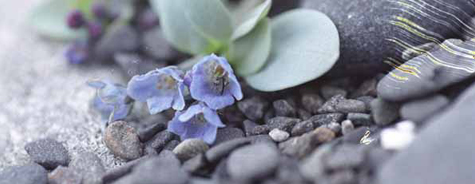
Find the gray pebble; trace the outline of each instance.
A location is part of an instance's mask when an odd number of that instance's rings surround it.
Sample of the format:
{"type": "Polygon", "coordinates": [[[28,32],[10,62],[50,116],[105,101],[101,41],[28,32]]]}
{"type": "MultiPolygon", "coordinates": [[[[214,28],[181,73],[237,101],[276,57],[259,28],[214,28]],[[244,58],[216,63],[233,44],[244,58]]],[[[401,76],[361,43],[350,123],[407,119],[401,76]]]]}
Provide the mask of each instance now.
{"type": "Polygon", "coordinates": [[[336,134],[339,134],[341,131],[341,125],[339,123],[333,122],[332,123],[325,125],[325,127],[331,130],[336,134]]]}
{"type": "Polygon", "coordinates": [[[199,172],[204,172],[204,169],[203,169],[207,164],[206,158],[205,158],[204,154],[201,154],[201,153],[184,162],[182,168],[186,171],[193,174],[198,175],[201,173],[199,172]]]}
{"type": "Polygon", "coordinates": [[[47,184],[48,182],[47,171],[41,166],[35,163],[30,164],[21,166],[13,166],[5,168],[1,173],[0,171],[0,184],[9,184],[13,183],[18,184],[47,184]]]}
{"type": "Polygon", "coordinates": [[[432,96],[417,100],[413,101],[403,104],[400,110],[401,117],[404,119],[411,120],[415,122],[421,123],[433,116],[442,109],[447,106],[450,102],[448,98],[442,95],[434,95],[436,96],[432,96]]]}
{"type": "Polygon", "coordinates": [[[239,109],[245,116],[251,120],[256,121],[262,119],[269,105],[269,103],[263,99],[257,96],[253,96],[255,97],[245,99],[241,101],[238,102],[237,105],[239,109]]]}
{"type": "Polygon", "coordinates": [[[298,109],[297,114],[298,114],[298,118],[303,119],[301,120],[306,120],[310,118],[312,115],[312,114],[303,109],[298,109]]]}
{"type": "Polygon", "coordinates": [[[283,99],[279,100],[277,100],[273,102],[273,106],[275,113],[276,116],[291,117],[296,117],[297,113],[295,106],[291,105],[287,100],[283,99]]]}
{"type": "Polygon", "coordinates": [[[252,133],[255,126],[256,128],[257,124],[254,122],[250,120],[245,120],[244,122],[243,120],[243,125],[245,132],[246,136],[250,136],[254,134],[252,133]]]}
{"type": "Polygon", "coordinates": [[[347,115],[347,119],[351,121],[355,126],[369,126],[373,124],[373,121],[370,114],[360,113],[350,113],[347,115]]]}
{"type": "Polygon", "coordinates": [[[185,161],[201,153],[203,153],[209,149],[209,147],[203,140],[199,139],[187,139],[183,141],[173,150],[173,151],[180,160],[185,161]]]}
{"type": "Polygon", "coordinates": [[[163,149],[164,150],[172,151],[173,150],[180,144],[180,141],[176,140],[171,140],[171,141],[167,143],[163,149]]]}
{"type": "Polygon", "coordinates": [[[332,154],[329,155],[325,160],[325,165],[330,169],[334,170],[351,169],[356,168],[362,164],[364,162],[365,158],[366,150],[364,149],[364,145],[347,144],[343,144],[343,145],[336,147],[332,154]]]}
{"type": "Polygon", "coordinates": [[[288,139],[290,136],[288,132],[280,130],[281,129],[274,129],[269,132],[269,136],[276,142],[282,142],[288,139]]]}
{"type": "Polygon", "coordinates": [[[244,137],[245,136],[243,131],[241,129],[232,127],[224,127],[226,128],[221,128],[217,130],[216,140],[215,141],[214,145],[217,145],[224,142],[235,139],[244,137]]]}
{"type": "Polygon", "coordinates": [[[151,146],[157,150],[160,151],[171,141],[175,139],[176,136],[172,133],[168,131],[165,130],[165,131],[160,132],[157,134],[149,141],[151,146]]]}
{"type": "Polygon", "coordinates": [[[278,151],[275,147],[268,144],[257,144],[253,145],[245,146],[238,149],[231,154],[228,160],[227,166],[227,170],[232,178],[236,180],[245,181],[250,181],[268,176],[274,172],[278,165],[279,159],[279,155],[278,151]]]}
{"type": "Polygon", "coordinates": [[[82,176],[73,170],[66,167],[60,166],[59,165],[56,169],[51,172],[48,176],[48,183],[51,184],[81,184],[82,182],[82,176]]]}
{"type": "Polygon", "coordinates": [[[344,97],[346,97],[347,93],[346,91],[338,87],[325,85],[320,90],[320,92],[323,97],[324,98],[328,100],[329,99],[337,95],[344,97]]]}
{"type": "Polygon", "coordinates": [[[138,131],[138,135],[141,141],[144,142],[148,141],[149,140],[159,132],[165,130],[166,128],[166,124],[162,123],[156,123],[138,131]]]}
{"type": "Polygon", "coordinates": [[[350,113],[354,112],[357,113],[366,112],[366,106],[364,102],[357,100],[350,99],[346,99],[341,95],[336,95],[328,100],[318,111],[320,113],[350,113]]]}
{"type": "Polygon", "coordinates": [[[41,165],[47,169],[51,170],[55,168],[60,165],[65,166],[69,165],[70,158],[66,149],[61,143],[53,139],[48,138],[44,139],[40,139],[29,143],[25,145],[25,150],[30,156],[33,161],[41,165]]]}
{"type": "Polygon", "coordinates": [[[326,114],[321,114],[313,116],[307,120],[313,123],[314,127],[318,127],[329,124],[333,122],[334,122],[338,123],[344,119],[344,114],[340,113],[330,113],[326,114]]]}
{"type": "Polygon", "coordinates": [[[252,130],[252,135],[257,135],[266,134],[270,131],[270,127],[267,125],[259,125],[255,126],[252,130]]]}
{"type": "Polygon", "coordinates": [[[208,150],[205,154],[206,158],[208,161],[213,163],[217,162],[231,153],[235,149],[250,143],[252,139],[248,138],[237,138],[239,139],[234,139],[215,146],[214,146],[208,150]]]}
{"type": "Polygon", "coordinates": [[[276,128],[287,132],[291,132],[292,129],[295,125],[296,124],[300,122],[301,120],[297,118],[281,117],[275,117],[266,122],[266,124],[270,129],[271,130],[276,128]]]}
{"type": "Polygon", "coordinates": [[[69,168],[79,173],[83,176],[83,181],[84,183],[93,184],[98,184],[102,183],[102,177],[105,172],[105,169],[103,165],[102,161],[98,156],[91,152],[82,152],[74,156],[70,164],[69,168]]]}
{"type": "Polygon", "coordinates": [[[355,128],[351,120],[346,120],[341,123],[342,129],[342,134],[345,135],[346,135],[353,131],[355,128]]]}
{"type": "Polygon", "coordinates": [[[312,114],[316,114],[318,113],[318,109],[323,105],[324,101],[318,94],[303,94],[301,99],[301,103],[302,105],[305,109],[306,110],[312,114]]]}
{"type": "Polygon", "coordinates": [[[105,133],[104,137],[104,141],[106,145],[112,153],[116,156],[126,160],[133,160],[139,158],[143,154],[143,149],[136,131],[133,127],[129,126],[126,121],[117,121],[108,126],[105,133]]]}
{"type": "Polygon", "coordinates": [[[307,120],[296,124],[292,129],[291,134],[293,136],[299,136],[303,134],[311,131],[315,129],[313,124],[312,121],[308,120],[307,120]]]}
{"type": "Polygon", "coordinates": [[[376,124],[382,126],[390,124],[398,118],[399,118],[399,105],[393,102],[387,102],[380,98],[377,98],[371,102],[372,115],[374,120],[376,124]]]}

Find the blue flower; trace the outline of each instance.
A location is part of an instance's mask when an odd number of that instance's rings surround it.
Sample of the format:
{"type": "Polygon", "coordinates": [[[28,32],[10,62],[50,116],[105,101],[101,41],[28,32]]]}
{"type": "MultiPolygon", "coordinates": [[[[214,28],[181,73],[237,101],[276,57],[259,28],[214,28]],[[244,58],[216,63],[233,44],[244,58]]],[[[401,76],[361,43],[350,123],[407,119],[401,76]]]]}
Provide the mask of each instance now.
{"type": "Polygon", "coordinates": [[[235,99],[240,100],[244,97],[243,96],[240,85],[230,65],[224,57],[219,57],[213,54],[203,58],[200,62],[193,66],[191,73],[190,94],[196,100],[204,102],[211,108],[217,110],[233,104],[235,99]]]}
{"type": "Polygon", "coordinates": [[[79,64],[85,62],[89,57],[89,52],[87,42],[83,41],[76,41],[68,47],[65,53],[66,59],[72,64],[79,64]]]}
{"type": "Polygon", "coordinates": [[[206,143],[211,144],[215,141],[218,127],[226,127],[221,121],[218,115],[215,110],[211,109],[203,103],[200,103],[195,105],[190,106],[185,112],[179,111],[176,112],[174,118],[169,122],[168,127],[168,131],[172,132],[180,136],[182,140],[193,138],[199,138],[206,142],[206,143]]]}
{"type": "Polygon", "coordinates": [[[136,75],[129,81],[127,91],[128,95],[135,100],[143,102],[147,102],[148,107],[151,114],[155,114],[167,109],[171,107],[176,110],[183,110],[185,106],[185,102],[183,94],[185,87],[183,83],[183,72],[174,66],[170,66],[159,69],[153,70],[143,75],[136,75]]]}
{"type": "Polygon", "coordinates": [[[93,98],[92,103],[93,107],[101,114],[104,119],[108,119],[111,115],[113,113],[112,121],[123,119],[127,116],[130,111],[131,107],[130,99],[127,97],[126,88],[120,84],[116,84],[106,81],[95,80],[91,80],[86,83],[91,87],[97,89],[96,96],[93,98]]]}

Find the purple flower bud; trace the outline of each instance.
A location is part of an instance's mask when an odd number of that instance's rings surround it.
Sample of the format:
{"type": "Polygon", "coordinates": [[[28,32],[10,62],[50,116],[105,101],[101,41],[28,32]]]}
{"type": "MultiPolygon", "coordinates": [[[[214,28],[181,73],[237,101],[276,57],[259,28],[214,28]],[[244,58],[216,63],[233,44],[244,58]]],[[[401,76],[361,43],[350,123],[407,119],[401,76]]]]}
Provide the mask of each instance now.
{"type": "Polygon", "coordinates": [[[200,62],[193,66],[191,73],[190,95],[196,100],[204,102],[212,109],[220,109],[233,104],[235,99],[240,100],[243,98],[241,87],[230,65],[224,57],[219,57],[213,54],[203,58],[200,62]]]}
{"type": "Polygon", "coordinates": [[[80,41],[76,41],[67,48],[65,55],[67,60],[72,64],[80,64],[85,62],[89,57],[89,52],[87,42],[80,41]]]}
{"type": "Polygon", "coordinates": [[[138,25],[141,29],[146,30],[158,25],[159,21],[156,13],[151,9],[148,9],[139,14],[139,15],[137,19],[138,25]]]}
{"type": "Polygon", "coordinates": [[[168,127],[168,131],[172,132],[180,136],[182,140],[193,138],[199,138],[209,144],[213,144],[216,138],[217,130],[218,127],[226,127],[221,121],[218,115],[215,110],[211,109],[203,103],[200,103],[195,105],[190,106],[185,112],[177,111],[173,119],[169,122],[168,127]]]}
{"type": "Polygon", "coordinates": [[[98,38],[102,35],[103,31],[103,27],[101,23],[96,21],[97,22],[91,22],[87,24],[88,28],[88,31],[91,38],[98,38]]]}
{"type": "Polygon", "coordinates": [[[92,6],[91,11],[96,18],[103,19],[107,18],[107,13],[108,15],[106,7],[104,3],[94,3],[92,6]]]}
{"type": "Polygon", "coordinates": [[[129,113],[131,109],[131,104],[128,97],[127,98],[126,88],[120,84],[116,84],[106,81],[96,80],[91,81],[86,82],[90,87],[95,88],[97,92],[96,96],[92,100],[92,106],[101,114],[104,119],[108,119],[112,112],[114,113],[112,120],[115,121],[120,119],[124,119],[129,113]]]}
{"type": "Polygon", "coordinates": [[[81,11],[77,10],[73,10],[72,13],[71,11],[67,17],[67,24],[70,28],[75,29],[77,29],[83,26],[85,23],[84,17],[81,11]]]}
{"type": "Polygon", "coordinates": [[[170,66],[159,69],[153,70],[143,75],[136,75],[129,81],[127,91],[129,96],[135,100],[143,102],[147,102],[148,107],[151,114],[155,114],[167,109],[172,108],[176,110],[181,110],[185,108],[185,103],[183,93],[185,86],[183,83],[183,72],[174,66],[170,66]]]}

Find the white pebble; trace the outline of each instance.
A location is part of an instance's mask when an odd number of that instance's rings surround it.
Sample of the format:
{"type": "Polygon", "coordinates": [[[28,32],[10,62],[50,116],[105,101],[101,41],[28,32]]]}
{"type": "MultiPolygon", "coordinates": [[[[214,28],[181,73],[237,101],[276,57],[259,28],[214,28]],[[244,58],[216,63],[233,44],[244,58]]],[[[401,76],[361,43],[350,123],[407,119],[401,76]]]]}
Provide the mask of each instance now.
{"type": "Polygon", "coordinates": [[[398,123],[394,128],[390,128],[386,129],[381,132],[381,143],[383,148],[391,150],[400,150],[407,147],[412,141],[414,139],[415,135],[414,131],[415,127],[414,123],[410,121],[405,121],[398,123]]]}
{"type": "Polygon", "coordinates": [[[269,136],[276,142],[282,142],[288,139],[290,135],[289,134],[288,132],[281,130],[276,128],[269,132],[269,136]]]}

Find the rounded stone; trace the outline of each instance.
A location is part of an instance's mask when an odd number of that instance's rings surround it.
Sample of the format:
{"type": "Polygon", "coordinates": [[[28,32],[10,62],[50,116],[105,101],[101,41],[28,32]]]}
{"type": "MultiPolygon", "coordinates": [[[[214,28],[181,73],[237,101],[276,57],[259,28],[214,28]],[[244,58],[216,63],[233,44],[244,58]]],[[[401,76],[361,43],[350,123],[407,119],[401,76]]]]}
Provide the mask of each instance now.
{"type": "Polygon", "coordinates": [[[227,163],[227,169],[230,175],[233,179],[244,181],[249,181],[265,177],[270,175],[274,172],[278,165],[279,157],[278,151],[275,146],[268,144],[254,144],[256,145],[251,145],[240,148],[233,152],[230,156],[227,163]]]}
{"type": "Polygon", "coordinates": [[[18,184],[47,184],[48,182],[47,171],[41,166],[37,164],[33,163],[34,164],[30,164],[21,166],[15,166],[4,168],[6,169],[1,172],[0,173],[0,184],[9,184],[13,183],[18,184]]]}
{"type": "Polygon", "coordinates": [[[126,160],[133,160],[138,158],[142,155],[143,149],[140,141],[136,131],[133,127],[129,126],[126,121],[117,121],[108,126],[105,133],[104,140],[106,145],[112,153],[116,156],[126,160]]]}
{"type": "Polygon", "coordinates": [[[273,130],[269,132],[269,136],[276,142],[282,142],[288,139],[290,136],[288,132],[280,130],[281,129],[273,129],[273,130]]]}
{"type": "Polygon", "coordinates": [[[206,152],[209,148],[209,147],[203,140],[199,139],[187,139],[183,141],[180,144],[174,148],[173,151],[180,160],[185,161],[201,153],[202,153],[206,152]]]}

